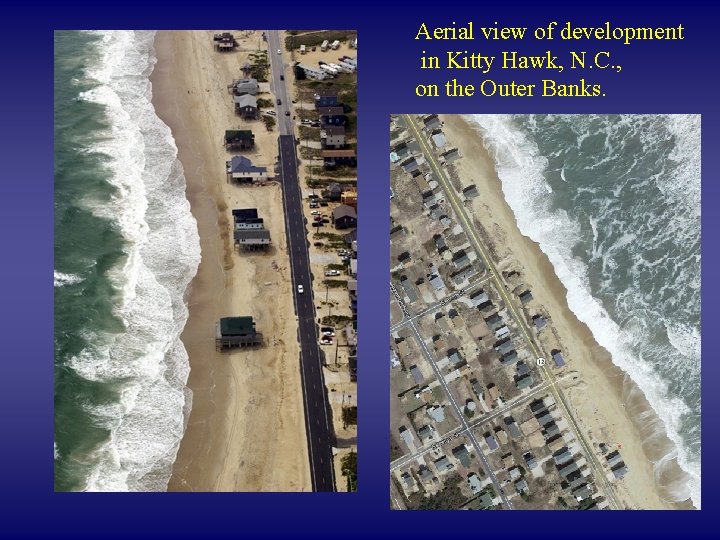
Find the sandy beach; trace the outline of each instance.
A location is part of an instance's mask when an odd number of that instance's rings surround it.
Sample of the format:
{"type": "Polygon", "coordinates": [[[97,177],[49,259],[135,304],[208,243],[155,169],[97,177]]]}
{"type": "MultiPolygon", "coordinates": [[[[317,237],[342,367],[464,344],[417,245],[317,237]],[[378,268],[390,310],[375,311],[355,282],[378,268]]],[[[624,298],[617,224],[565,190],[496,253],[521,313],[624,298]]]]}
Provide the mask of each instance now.
{"type": "MultiPolygon", "coordinates": [[[[246,123],[235,116],[227,86],[233,78],[241,78],[239,67],[250,52],[264,46],[260,32],[234,31],[240,45],[234,53],[216,53],[212,47],[212,31],[159,31],[155,41],[158,60],[153,76],[153,102],[159,116],[171,127],[187,182],[187,195],[200,232],[202,261],[188,292],[190,316],[182,336],[191,364],[188,386],[192,392],[192,407],[169,485],[169,491],[310,491],[310,481],[300,376],[296,317],[294,313],[280,185],[275,184],[259,187],[239,187],[226,183],[225,162],[231,156],[221,143],[225,129],[253,129],[257,148],[244,154],[256,165],[265,166],[272,172],[277,153],[277,131],[268,132],[261,120],[246,123]],[[216,353],[214,343],[215,324],[220,317],[252,314],[267,343],[263,348],[229,354],[216,353]],[[258,254],[239,254],[231,245],[231,209],[255,207],[271,233],[273,248],[258,254]]],[[[261,91],[268,92],[267,83],[261,83],[261,91]]]]}
{"type": "Polygon", "coordinates": [[[693,508],[690,503],[670,503],[665,497],[668,488],[682,476],[679,467],[673,460],[664,466],[662,474],[656,474],[653,464],[668,453],[673,443],[659,430],[659,421],[642,394],[629,377],[612,363],[609,353],[597,344],[588,327],[579,321],[568,307],[566,300],[566,290],[555,274],[552,265],[538,245],[520,233],[513,213],[503,197],[502,188],[491,158],[483,145],[480,134],[460,116],[440,115],[450,144],[459,148],[463,158],[455,162],[463,187],[475,183],[481,195],[468,204],[476,218],[486,232],[492,248],[497,255],[499,270],[518,270],[538,302],[549,316],[553,331],[542,333],[539,339],[546,351],[557,346],[562,349],[574,373],[563,382],[563,388],[589,442],[596,448],[600,442],[621,446],[622,455],[631,472],[620,482],[612,483],[617,494],[627,509],[668,509],[693,508]]]}

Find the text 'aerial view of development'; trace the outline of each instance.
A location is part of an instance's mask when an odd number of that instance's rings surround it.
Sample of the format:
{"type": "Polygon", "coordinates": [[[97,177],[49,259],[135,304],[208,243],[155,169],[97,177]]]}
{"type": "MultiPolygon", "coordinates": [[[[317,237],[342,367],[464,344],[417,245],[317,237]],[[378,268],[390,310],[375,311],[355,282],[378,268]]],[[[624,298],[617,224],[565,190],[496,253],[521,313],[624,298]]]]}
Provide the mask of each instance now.
{"type": "Polygon", "coordinates": [[[59,491],[357,491],[357,162],[357,33],[349,30],[259,30],[199,31],[58,31],[55,36],[55,490],[59,491]]]}
{"type": "Polygon", "coordinates": [[[396,509],[700,509],[700,227],[700,117],[695,115],[393,115],[390,120],[391,227],[390,232],[390,322],[391,506],[396,509]]]}

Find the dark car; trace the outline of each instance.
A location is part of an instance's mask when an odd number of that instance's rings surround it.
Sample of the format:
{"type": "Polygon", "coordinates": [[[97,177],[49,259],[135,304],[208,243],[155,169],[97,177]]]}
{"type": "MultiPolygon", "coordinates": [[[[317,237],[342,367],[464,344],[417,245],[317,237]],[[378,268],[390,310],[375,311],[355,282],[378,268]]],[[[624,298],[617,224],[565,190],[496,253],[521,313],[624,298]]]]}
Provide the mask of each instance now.
{"type": "Polygon", "coordinates": [[[281,100],[279,99],[277,99],[277,105],[281,105],[281,100]]]}
{"type": "Polygon", "coordinates": [[[290,111],[286,110],[285,112],[285,116],[290,116],[290,111]]]}
{"type": "Polygon", "coordinates": [[[282,73],[280,76],[280,80],[284,80],[284,76],[282,73]]]}

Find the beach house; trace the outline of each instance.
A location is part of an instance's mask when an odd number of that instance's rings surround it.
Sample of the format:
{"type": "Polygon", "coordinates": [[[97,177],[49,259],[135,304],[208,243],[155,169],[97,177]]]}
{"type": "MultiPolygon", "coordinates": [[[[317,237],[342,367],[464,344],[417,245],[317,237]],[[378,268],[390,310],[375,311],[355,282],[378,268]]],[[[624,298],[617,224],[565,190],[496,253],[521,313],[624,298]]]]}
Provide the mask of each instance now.
{"type": "Polygon", "coordinates": [[[237,348],[242,348],[258,346],[264,344],[263,335],[256,331],[255,324],[252,316],[239,316],[237,317],[231,317],[221,318],[216,325],[216,349],[220,351],[225,351],[237,348]]]}

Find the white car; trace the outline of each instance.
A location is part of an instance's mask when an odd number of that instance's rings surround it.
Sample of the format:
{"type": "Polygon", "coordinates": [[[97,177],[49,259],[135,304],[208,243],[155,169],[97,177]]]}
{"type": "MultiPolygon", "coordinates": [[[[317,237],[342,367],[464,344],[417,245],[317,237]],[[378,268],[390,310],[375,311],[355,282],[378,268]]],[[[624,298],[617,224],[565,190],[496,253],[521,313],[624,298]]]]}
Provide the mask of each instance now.
{"type": "Polygon", "coordinates": [[[281,49],[278,49],[277,52],[277,54],[281,54],[281,49]]]}
{"type": "Polygon", "coordinates": [[[297,286],[297,290],[299,294],[302,294],[304,291],[303,284],[302,286],[301,284],[297,286]]]}
{"type": "Polygon", "coordinates": [[[340,274],[339,270],[328,270],[326,271],[325,272],[325,276],[329,276],[327,277],[334,276],[339,276],[340,274]]]}
{"type": "Polygon", "coordinates": [[[313,210],[312,212],[311,210],[311,215],[319,215],[322,213],[318,210],[313,210]]]}
{"type": "Polygon", "coordinates": [[[327,331],[323,332],[323,339],[335,337],[335,332],[333,331],[327,331]]]}
{"type": "Polygon", "coordinates": [[[333,343],[332,339],[328,338],[323,338],[320,340],[320,344],[323,345],[330,345],[333,343]]]}
{"type": "Polygon", "coordinates": [[[266,111],[266,114],[269,115],[275,116],[276,114],[277,113],[273,110],[266,111]]]}

